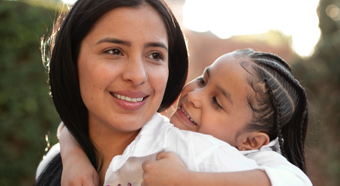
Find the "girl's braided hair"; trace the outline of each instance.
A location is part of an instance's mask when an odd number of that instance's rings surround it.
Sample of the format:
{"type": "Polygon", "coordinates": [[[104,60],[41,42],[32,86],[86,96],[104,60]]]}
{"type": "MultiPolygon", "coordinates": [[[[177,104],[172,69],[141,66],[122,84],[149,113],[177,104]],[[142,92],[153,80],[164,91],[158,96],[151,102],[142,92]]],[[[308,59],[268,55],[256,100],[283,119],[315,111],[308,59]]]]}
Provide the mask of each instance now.
{"type": "Polygon", "coordinates": [[[308,120],[307,98],[305,90],[293,76],[289,65],[279,57],[273,54],[260,52],[255,52],[250,49],[245,50],[239,50],[235,52],[235,55],[239,55],[251,61],[250,69],[247,67],[249,63],[241,63],[241,66],[255,77],[248,78],[249,85],[251,85],[255,92],[254,96],[247,99],[250,106],[253,111],[253,118],[251,122],[249,122],[245,130],[250,131],[260,131],[268,134],[270,140],[279,139],[280,148],[282,155],[286,157],[290,162],[297,166],[306,173],[306,168],[304,154],[304,145],[306,136],[308,120]]]}

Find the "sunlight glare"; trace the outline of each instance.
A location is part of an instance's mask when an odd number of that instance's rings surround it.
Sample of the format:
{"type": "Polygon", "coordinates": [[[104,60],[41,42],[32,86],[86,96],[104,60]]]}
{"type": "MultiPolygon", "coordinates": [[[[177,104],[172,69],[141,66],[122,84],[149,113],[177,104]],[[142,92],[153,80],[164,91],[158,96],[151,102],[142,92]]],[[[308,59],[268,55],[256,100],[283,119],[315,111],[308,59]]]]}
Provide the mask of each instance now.
{"type": "Polygon", "coordinates": [[[340,20],[340,13],[339,15],[340,10],[339,9],[336,5],[332,4],[333,5],[329,5],[326,9],[326,12],[328,16],[332,18],[333,20],[338,21],[340,20]]]}
{"type": "Polygon", "coordinates": [[[318,27],[318,22],[319,20],[316,11],[319,0],[301,0],[297,1],[293,0],[287,0],[283,1],[275,0],[240,0],[236,1],[232,0],[186,0],[186,1],[183,7],[183,18],[184,26],[189,29],[198,32],[203,32],[210,31],[220,38],[225,39],[235,35],[248,35],[264,33],[268,32],[270,30],[279,30],[286,35],[292,35],[292,47],[300,56],[307,56],[311,55],[320,36],[320,31],[318,27]]]}
{"type": "Polygon", "coordinates": [[[72,5],[78,0],[62,0],[63,3],[72,5]]]}

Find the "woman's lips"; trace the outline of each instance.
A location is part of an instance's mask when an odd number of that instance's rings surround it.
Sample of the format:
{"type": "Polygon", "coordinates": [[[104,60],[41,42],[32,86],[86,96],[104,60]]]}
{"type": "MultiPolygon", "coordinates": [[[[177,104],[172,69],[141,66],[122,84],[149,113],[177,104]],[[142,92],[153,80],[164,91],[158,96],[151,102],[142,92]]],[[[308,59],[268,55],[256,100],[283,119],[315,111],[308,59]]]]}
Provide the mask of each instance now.
{"type": "Polygon", "coordinates": [[[148,96],[147,94],[141,91],[135,91],[125,90],[123,91],[112,91],[111,93],[119,95],[128,97],[133,98],[142,98],[148,96]]]}
{"type": "Polygon", "coordinates": [[[144,100],[144,97],[137,98],[133,98],[126,96],[118,94],[112,93],[110,94],[117,98],[123,100],[130,102],[140,102],[144,100]]]}
{"type": "Polygon", "coordinates": [[[191,123],[189,124],[193,125],[197,126],[197,124],[190,116],[182,106],[179,106],[177,110],[177,112],[182,119],[188,123],[191,123]]]}
{"type": "Polygon", "coordinates": [[[129,110],[135,110],[140,108],[144,105],[146,101],[149,96],[146,94],[140,91],[139,92],[127,91],[119,91],[117,92],[110,92],[110,93],[114,99],[114,100],[118,105],[124,109],[129,110]]]}

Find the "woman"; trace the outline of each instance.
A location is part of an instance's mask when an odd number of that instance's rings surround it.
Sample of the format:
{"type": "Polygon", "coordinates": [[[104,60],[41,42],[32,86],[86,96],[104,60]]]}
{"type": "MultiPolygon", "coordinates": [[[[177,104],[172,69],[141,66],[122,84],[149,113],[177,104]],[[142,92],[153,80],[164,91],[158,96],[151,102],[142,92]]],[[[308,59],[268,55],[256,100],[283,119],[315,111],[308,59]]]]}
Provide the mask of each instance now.
{"type": "MultiPolygon", "coordinates": [[[[145,123],[149,121],[156,111],[162,111],[169,107],[177,98],[186,80],[188,67],[188,57],[184,38],[178,23],[165,3],[161,1],[147,0],[143,1],[137,0],[116,1],[110,0],[78,0],[65,18],[59,18],[61,25],[54,41],[51,59],[49,65],[49,80],[53,101],[60,117],[85,151],[94,167],[99,170],[100,176],[104,175],[109,163],[114,156],[122,154],[127,145],[131,142],[145,123]],[[129,98],[138,98],[138,101],[126,103],[116,96],[124,96],[129,98]],[[126,14],[124,21],[119,18],[126,14]],[[110,144],[110,148],[106,149],[106,144],[110,144]],[[115,8],[121,11],[114,12],[115,8]]],[[[46,183],[60,184],[61,171],[62,169],[60,156],[56,156],[38,180],[37,185],[42,185],[46,183]]]]}

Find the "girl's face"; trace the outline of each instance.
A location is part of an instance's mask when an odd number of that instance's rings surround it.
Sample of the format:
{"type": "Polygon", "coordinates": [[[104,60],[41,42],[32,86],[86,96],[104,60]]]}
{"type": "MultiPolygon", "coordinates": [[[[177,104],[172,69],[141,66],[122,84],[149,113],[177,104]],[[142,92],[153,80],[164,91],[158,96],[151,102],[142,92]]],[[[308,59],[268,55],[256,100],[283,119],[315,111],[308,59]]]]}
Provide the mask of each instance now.
{"type": "Polygon", "coordinates": [[[166,86],[168,77],[168,45],[167,32],[162,19],[155,10],[148,5],[143,6],[136,8],[125,7],[113,9],[107,13],[96,22],[92,29],[82,42],[78,59],[78,66],[80,89],[83,101],[88,110],[89,116],[89,125],[90,129],[100,127],[101,129],[121,132],[132,132],[137,130],[147,123],[156,112],[162,101],[166,86]]]}
{"type": "Polygon", "coordinates": [[[185,86],[179,99],[177,111],[171,116],[170,121],[177,127],[181,129],[193,131],[212,135],[215,137],[227,142],[233,146],[236,146],[239,134],[241,134],[244,125],[251,119],[252,111],[247,101],[247,97],[253,91],[247,80],[249,75],[247,71],[241,67],[240,62],[247,60],[241,57],[235,58],[231,52],[219,58],[209,67],[205,70],[201,77],[194,80],[185,86]]]}

